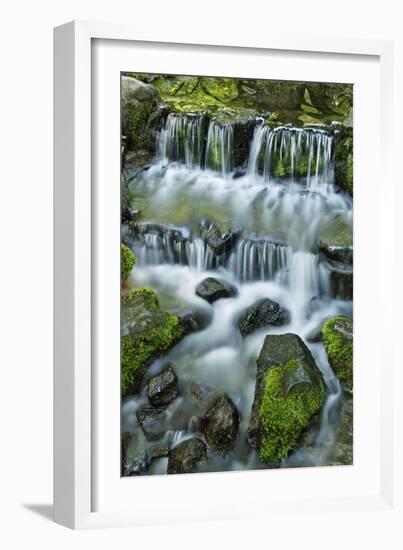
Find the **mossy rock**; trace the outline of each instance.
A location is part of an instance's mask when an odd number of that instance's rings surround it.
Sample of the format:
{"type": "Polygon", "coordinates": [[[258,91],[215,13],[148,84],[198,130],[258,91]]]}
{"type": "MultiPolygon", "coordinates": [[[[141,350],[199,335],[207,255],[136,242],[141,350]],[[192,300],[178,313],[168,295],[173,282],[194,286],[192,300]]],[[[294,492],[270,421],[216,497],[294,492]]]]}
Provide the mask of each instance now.
{"type": "Polygon", "coordinates": [[[161,103],[161,99],[154,87],[146,84],[130,76],[122,76],[121,87],[121,133],[123,137],[126,154],[126,158],[130,153],[130,159],[131,163],[138,166],[142,166],[151,160],[155,151],[156,133],[164,112],[161,103]]]}
{"type": "Polygon", "coordinates": [[[324,396],[324,385],[322,376],[308,348],[299,336],[295,334],[267,335],[257,361],[257,375],[254,400],[248,434],[249,443],[258,449],[260,460],[267,464],[277,464],[297,447],[299,441],[304,431],[308,429],[312,420],[322,407],[324,396]]]}
{"type": "Polygon", "coordinates": [[[335,182],[338,186],[352,195],[353,195],[353,134],[351,128],[345,128],[339,133],[335,151],[335,182]]]}
{"type": "Polygon", "coordinates": [[[328,320],[325,324],[322,330],[322,337],[326,350],[330,365],[343,386],[349,391],[353,392],[353,320],[345,316],[337,316],[328,320]]]}
{"type": "Polygon", "coordinates": [[[154,292],[148,289],[135,289],[122,298],[122,327],[121,350],[121,391],[123,396],[137,393],[146,370],[152,361],[175,345],[184,334],[184,330],[180,318],[160,308],[157,296],[154,292]]]}
{"type": "Polygon", "coordinates": [[[121,280],[123,284],[127,279],[136,262],[136,258],[132,251],[129,247],[124,244],[121,244],[121,280]]]}
{"type": "Polygon", "coordinates": [[[353,237],[352,224],[346,220],[340,215],[336,215],[325,221],[319,226],[317,233],[317,243],[321,252],[325,254],[328,259],[348,264],[353,264],[353,237]]]}

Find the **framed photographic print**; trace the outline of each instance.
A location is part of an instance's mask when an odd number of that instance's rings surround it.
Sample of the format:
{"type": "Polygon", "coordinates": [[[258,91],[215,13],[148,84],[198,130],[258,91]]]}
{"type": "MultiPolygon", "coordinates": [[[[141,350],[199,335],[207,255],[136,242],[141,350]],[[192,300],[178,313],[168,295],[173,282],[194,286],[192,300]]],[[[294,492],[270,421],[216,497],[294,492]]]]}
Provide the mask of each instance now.
{"type": "Polygon", "coordinates": [[[385,346],[387,330],[373,323],[373,309],[386,306],[383,289],[394,283],[380,265],[392,242],[380,243],[393,203],[393,187],[381,195],[376,183],[390,153],[392,48],[389,42],[277,36],[259,41],[251,37],[240,42],[146,36],[124,25],[70,23],[55,30],[55,520],[74,528],[258,516],[285,505],[296,512],[309,501],[315,508],[385,509],[393,502],[393,437],[387,419],[393,414],[392,389],[393,351],[385,346]]]}

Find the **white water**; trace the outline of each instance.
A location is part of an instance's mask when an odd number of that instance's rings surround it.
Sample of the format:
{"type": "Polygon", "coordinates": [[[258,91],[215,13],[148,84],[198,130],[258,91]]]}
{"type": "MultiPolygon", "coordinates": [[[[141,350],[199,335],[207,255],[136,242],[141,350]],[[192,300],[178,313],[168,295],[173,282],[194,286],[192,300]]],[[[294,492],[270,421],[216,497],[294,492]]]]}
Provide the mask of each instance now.
{"type": "MultiPolygon", "coordinates": [[[[169,406],[169,414],[187,417],[187,424],[167,435],[177,443],[198,429],[188,416],[196,414],[186,396],[187,383],[196,382],[227,393],[235,403],[241,415],[240,433],[234,453],[226,458],[210,460],[206,468],[212,470],[262,467],[254,450],[250,449],[245,441],[254,391],[257,358],[266,334],[292,332],[300,335],[311,349],[326,384],[326,397],[315,450],[298,449],[283,465],[324,465],[334,442],[334,433],[342,391],[327,361],[323,345],[308,340],[330,316],[341,314],[352,315],[352,302],[337,300],[331,295],[329,273],[317,250],[316,241],[318,226],[337,215],[352,225],[352,199],[333,187],[333,136],[324,131],[283,128],[272,129],[257,123],[251,146],[247,171],[242,177],[233,178],[231,155],[233,131],[211,122],[204,137],[206,151],[203,158],[203,121],[194,117],[176,116],[168,120],[160,136],[159,158],[151,168],[138,176],[131,186],[133,191],[146,199],[150,221],[168,223],[168,230],[143,226],[141,235],[127,236],[138,258],[131,284],[155,288],[163,306],[179,314],[192,312],[204,328],[186,337],[170,352],[152,365],[150,373],[157,372],[166,361],[173,361],[180,382],[182,399],[178,399],[169,406]],[[244,338],[240,335],[236,320],[240,313],[259,299],[267,297],[277,302],[292,313],[289,325],[262,329],[244,338]],[[198,229],[201,219],[218,210],[235,226],[244,230],[230,254],[216,256],[198,229]],[[209,304],[194,294],[197,284],[209,275],[222,278],[238,287],[238,296],[209,304]],[[291,157],[292,176],[279,182],[272,174],[270,164],[274,154],[291,157]],[[299,177],[294,169],[302,152],[307,156],[307,173],[299,177]],[[194,221],[201,209],[205,214],[194,221]],[[186,216],[181,213],[185,204],[186,216]]],[[[147,399],[144,394],[123,404],[124,426],[131,431],[140,432],[133,411],[147,399]]]]}

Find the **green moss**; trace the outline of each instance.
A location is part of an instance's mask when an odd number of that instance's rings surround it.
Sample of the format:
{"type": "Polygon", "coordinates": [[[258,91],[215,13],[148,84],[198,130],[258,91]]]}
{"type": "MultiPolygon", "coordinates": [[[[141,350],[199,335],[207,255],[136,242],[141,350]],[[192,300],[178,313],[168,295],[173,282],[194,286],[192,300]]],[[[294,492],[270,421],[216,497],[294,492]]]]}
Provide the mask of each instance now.
{"type": "Polygon", "coordinates": [[[265,378],[264,392],[259,411],[260,422],[262,433],[259,450],[260,459],[264,463],[277,463],[296,447],[302,431],[307,428],[312,416],[322,408],[324,389],[322,380],[315,384],[311,384],[304,381],[290,389],[288,382],[302,366],[299,360],[290,360],[284,365],[271,367],[265,378]]]}
{"type": "Polygon", "coordinates": [[[335,180],[337,184],[352,195],[353,193],[353,142],[352,131],[349,129],[345,129],[336,147],[335,156],[335,180]]]}
{"type": "Polygon", "coordinates": [[[330,246],[351,247],[353,244],[352,223],[348,221],[341,215],[337,215],[327,220],[320,225],[318,229],[318,239],[322,242],[330,246]]]}
{"type": "Polygon", "coordinates": [[[125,282],[134,266],[136,261],[136,258],[130,248],[123,244],[121,244],[121,282],[125,282]]]}
{"type": "Polygon", "coordinates": [[[179,318],[175,315],[161,309],[157,297],[154,292],[149,289],[135,289],[122,298],[122,324],[128,333],[121,338],[121,387],[122,395],[126,395],[132,391],[136,392],[145,369],[154,359],[177,343],[184,333],[179,318]]]}
{"type": "Polygon", "coordinates": [[[353,324],[352,319],[344,316],[338,316],[332,318],[326,322],[322,330],[322,335],[328,357],[329,362],[339,380],[349,391],[353,392],[353,324]]]}

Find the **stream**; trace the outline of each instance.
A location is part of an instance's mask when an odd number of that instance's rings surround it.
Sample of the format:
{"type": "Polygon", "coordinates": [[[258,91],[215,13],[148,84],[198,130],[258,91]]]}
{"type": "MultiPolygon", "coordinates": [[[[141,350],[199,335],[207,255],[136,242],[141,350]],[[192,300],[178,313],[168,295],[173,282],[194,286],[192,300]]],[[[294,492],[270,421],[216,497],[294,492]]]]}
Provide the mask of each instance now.
{"type": "MultiPolygon", "coordinates": [[[[338,274],[342,267],[335,268],[318,247],[318,236],[322,228],[336,219],[352,232],[353,214],[353,199],[334,185],[335,128],[329,127],[296,128],[287,126],[271,127],[258,118],[249,121],[251,138],[241,169],[234,158],[235,134],[233,125],[198,115],[169,114],[159,133],[155,158],[151,166],[131,177],[129,187],[142,214],[141,222],[134,233],[126,223],[122,227],[123,237],[138,258],[129,286],[154,288],[163,308],[179,315],[192,313],[200,327],[151,365],[146,376],[157,373],[164,364],[173,363],[178,379],[180,394],[168,407],[173,422],[159,442],[169,447],[197,434],[197,409],[186,391],[192,383],[226,393],[237,407],[241,419],[235,449],[225,457],[212,454],[201,468],[202,472],[264,468],[255,449],[249,446],[246,436],[254,394],[256,375],[256,361],[267,334],[296,333],[305,341],[322,373],[326,389],[325,400],[312,445],[300,447],[283,460],[280,467],[313,466],[326,465],[334,447],[340,408],[344,398],[341,387],[328,363],[324,347],[318,337],[324,321],[335,315],[352,316],[352,298],[338,274]],[[244,337],[240,333],[237,322],[241,313],[258,300],[269,298],[291,313],[287,325],[266,327],[244,337]],[[210,303],[195,294],[196,286],[207,277],[215,277],[236,287],[238,295],[210,303]],[[220,253],[210,246],[206,236],[214,223],[235,240],[230,252],[220,253]]],[[[148,401],[145,388],[139,396],[125,398],[122,403],[122,431],[133,434],[131,446],[147,450],[149,444],[138,424],[135,412],[148,401]]],[[[167,457],[151,461],[147,474],[166,474],[167,457]]]]}

